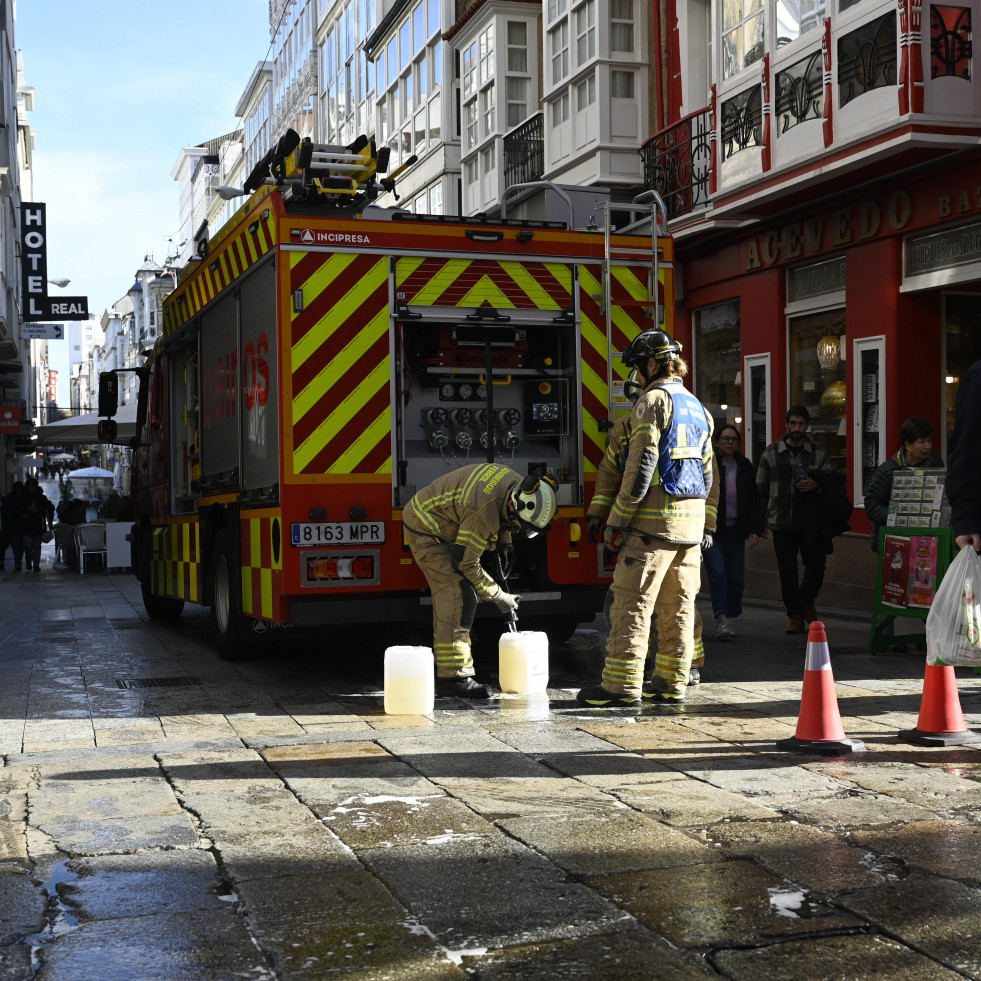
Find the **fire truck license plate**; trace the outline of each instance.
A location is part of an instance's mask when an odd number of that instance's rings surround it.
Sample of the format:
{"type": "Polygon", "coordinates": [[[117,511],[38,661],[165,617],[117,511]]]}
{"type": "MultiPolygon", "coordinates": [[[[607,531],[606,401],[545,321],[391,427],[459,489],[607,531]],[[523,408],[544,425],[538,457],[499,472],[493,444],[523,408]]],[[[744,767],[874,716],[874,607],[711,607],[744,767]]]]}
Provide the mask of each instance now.
{"type": "Polygon", "coordinates": [[[291,542],[295,546],[350,545],[373,545],[385,543],[385,523],[381,521],[367,521],[365,522],[335,522],[295,523],[291,525],[291,542]]]}

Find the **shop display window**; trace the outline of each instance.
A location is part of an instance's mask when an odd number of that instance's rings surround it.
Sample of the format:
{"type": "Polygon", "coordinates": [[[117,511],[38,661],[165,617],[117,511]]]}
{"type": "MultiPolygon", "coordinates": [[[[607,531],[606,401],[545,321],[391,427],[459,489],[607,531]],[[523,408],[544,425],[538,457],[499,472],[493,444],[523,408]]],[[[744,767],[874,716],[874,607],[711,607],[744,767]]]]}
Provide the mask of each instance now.
{"type": "Polygon", "coordinates": [[[847,447],[846,412],[847,403],[845,313],[844,307],[791,318],[790,323],[790,405],[805,405],[810,415],[810,434],[827,449],[835,470],[844,473],[847,463],[846,451],[847,447]]]}
{"type": "Polygon", "coordinates": [[[695,310],[693,322],[695,343],[694,369],[695,377],[693,389],[695,394],[713,415],[716,428],[727,423],[740,427],[742,422],[742,386],[739,300],[734,300],[695,310]]]}
{"type": "MultiPolygon", "coordinates": [[[[977,294],[948,294],[945,298],[945,325],[946,331],[945,420],[946,435],[948,439],[953,429],[956,399],[960,379],[970,366],[981,357],[981,299],[977,294]]],[[[934,435],[934,452],[941,452],[939,434],[937,430],[934,435]]]]}

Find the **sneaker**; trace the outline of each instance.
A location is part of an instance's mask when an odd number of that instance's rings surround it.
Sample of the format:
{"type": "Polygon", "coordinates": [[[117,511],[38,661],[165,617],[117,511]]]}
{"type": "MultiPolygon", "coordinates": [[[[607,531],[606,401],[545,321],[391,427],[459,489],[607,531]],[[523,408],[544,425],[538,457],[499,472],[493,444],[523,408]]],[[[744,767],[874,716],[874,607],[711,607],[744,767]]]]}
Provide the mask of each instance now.
{"type": "Polygon", "coordinates": [[[647,682],[643,688],[643,698],[645,703],[650,704],[681,704],[685,702],[685,693],[678,694],[665,692],[654,688],[652,682],[647,682]]]}
{"type": "Polygon", "coordinates": [[[601,686],[596,686],[581,689],[575,698],[579,704],[594,707],[628,707],[640,705],[642,700],[634,695],[613,693],[607,691],[601,686]]]}
{"type": "Polygon", "coordinates": [[[435,693],[437,697],[457,697],[469,699],[489,699],[493,692],[489,685],[477,683],[472,675],[463,677],[437,678],[435,693]]]}
{"type": "Polygon", "coordinates": [[[689,676],[687,684],[689,686],[694,686],[700,684],[700,669],[697,667],[690,667],[689,676]]]}
{"type": "Polygon", "coordinates": [[[789,622],[785,632],[788,634],[800,634],[804,632],[804,618],[800,615],[794,615],[789,617],[789,622]]]}
{"type": "Polygon", "coordinates": [[[804,613],[804,618],[807,623],[818,621],[819,617],[816,611],[813,600],[805,604],[804,613]]]}
{"type": "Polygon", "coordinates": [[[735,636],[735,632],[730,625],[728,620],[725,614],[718,614],[716,617],[716,627],[715,636],[716,640],[726,640],[735,636]]]}

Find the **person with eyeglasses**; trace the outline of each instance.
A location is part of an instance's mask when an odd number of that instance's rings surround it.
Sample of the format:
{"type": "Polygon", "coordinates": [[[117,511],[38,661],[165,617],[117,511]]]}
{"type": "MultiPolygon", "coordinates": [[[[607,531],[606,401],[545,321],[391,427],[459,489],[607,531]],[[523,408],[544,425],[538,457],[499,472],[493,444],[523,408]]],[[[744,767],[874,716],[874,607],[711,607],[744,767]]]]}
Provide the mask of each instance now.
{"type": "Polygon", "coordinates": [[[717,640],[727,640],[736,635],[730,622],[742,614],[742,600],[745,582],[745,545],[755,549],[765,529],[765,518],[756,488],[755,470],[748,459],[739,452],[740,434],[734,425],[726,424],[719,429],[715,447],[720,484],[717,521],[714,546],[703,553],[707,573],[716,627],[715,636],[717,640]]]}

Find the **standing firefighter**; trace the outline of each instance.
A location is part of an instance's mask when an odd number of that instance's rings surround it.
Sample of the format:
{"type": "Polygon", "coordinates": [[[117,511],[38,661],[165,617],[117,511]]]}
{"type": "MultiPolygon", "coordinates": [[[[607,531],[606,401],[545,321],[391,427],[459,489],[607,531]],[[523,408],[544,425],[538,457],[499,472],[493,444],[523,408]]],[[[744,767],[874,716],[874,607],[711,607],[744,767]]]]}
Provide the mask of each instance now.
{"type": "Polygon", "coordinates": [[[705,538],[706,499],[712,486],[712,419],[705,409],[681,384],[688,367],[681,358],[681,346],[664,331],[643,331],[623,354],[624,365],[636,368],[645,386],[631,413],[629,449],[622,480],[609,514],[604,539],[609,548],[620,555],[614,574],[610,633],[601,685],[580,690],[576,699],[582,704],[601,707],[639,705],[641,696],[656,702],[683,702],[693,655],[694,602],[700,579],[699,548],[705,538]],[[660,634],[652,681],[644,685],[643,672],[655,604],[658,611],[660,634]]]}
{"type": "MultiPolygon", "coordinates": [[[[630,433],[630,415],[619,416],[611,431],[606,451],[597,471],[595,491],[587,511],[589,540],[596,542],[602,541],[602,529],[620,486],[629,453],[630,433]]],[[[693,685],[700,683],[700,669],[704,665],[705,655],[702,621],[697,606],[694,612],[693,655],[688,684],[693,685]]],[[[702,545],[704,552],[716,531],[719,483],[717,469],[713,466],[713,481],[706,503],[706,522],[702,545]]],[[[633,407],[643,390],[642,378],[635,368],[624,383],[624,395],[633,407]]],[[[660,647],[656,608],[652,617],[648,656],[655,655],[660,647]]],[[[609,627],[613,596],[612,585],[607,593],[604,605],[604,614],[609,627]]]]}
{"type": "Polygon", "coordinates": [[[434,649],[437,668],[436,695],[486,699],[492,693],[489,686],[475,682],[469,634],[478,600],[492,602],[504,615],[516,612],[520,596],[506,593],[481,566],[482,553],[510,545],[513,532],[530,537],[547,530],[557,508],[554,477],[525,477],[499,464],[478,464],[452,471],[418,491],[406,507],[403,517],[405,539],[432,592],[434,612],[434,649]]]}

